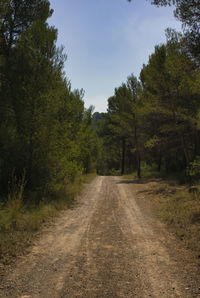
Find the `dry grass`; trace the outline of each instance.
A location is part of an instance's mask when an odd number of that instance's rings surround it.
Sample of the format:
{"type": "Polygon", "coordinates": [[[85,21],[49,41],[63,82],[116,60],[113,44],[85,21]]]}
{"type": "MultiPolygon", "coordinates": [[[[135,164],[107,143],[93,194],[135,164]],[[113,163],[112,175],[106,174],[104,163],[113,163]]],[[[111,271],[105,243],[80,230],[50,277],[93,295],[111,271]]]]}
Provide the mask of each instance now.
{"type": "Polygon", "coordinates": [[[200,198],[199,194],[195,193],[190,193],[186,187],[185,189],[176,191],[176,193],[170,196],[163,198],[162,196],[160,199],[159,212],[161,217],[176,234],[188,247],[200,253],[200,198]]]}

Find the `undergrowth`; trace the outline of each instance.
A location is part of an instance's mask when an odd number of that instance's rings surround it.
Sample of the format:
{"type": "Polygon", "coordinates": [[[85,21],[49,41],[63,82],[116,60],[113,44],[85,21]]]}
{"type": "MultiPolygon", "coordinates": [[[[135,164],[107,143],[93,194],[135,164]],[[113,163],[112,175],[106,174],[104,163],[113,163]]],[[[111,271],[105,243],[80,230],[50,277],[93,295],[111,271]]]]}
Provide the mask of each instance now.
{"type": "Polygon", "coordinates": [[[25,251],[27,246],[29,246],[33,238],[34,232],[38,231],[42,224],[51,220],[57,215],[60,210],[67,209],[72,203],[75,197],[82,189],[84,183],[89,183],[95,178],[96,174],[92,174],[84,175],[78,178],[72,183],[66,183],[59,192],[55,195],[54,199],[49,199],[45,198],[38,204],[24,204],[23,199],[25,184],[25,174],[18,181],[13,175],[9,188],[8,199],[6,204],[0,204],[0,263],[6,264],[9,263],[12,258],[18,255],[22,255],[25,251]]]}
{"type": "MultiPolygon", "coordinates": [[[[156,178],[154,179],[159,178],[169,180],[169,179],[172,180],[176,181],[179,184],[185,184],[186,182],[186,177],[184,172],[171,172],[167,173],[163,170],[159,171],[158,170],[156,165],[149,166],[148,164],[144,163],[142,163],[141,170],[141,178],[149,178],[151,179],[156,178]]],[[[134,171],[134,172],[123,175],[124,178],[127,179],[138,179],[137,175],[137,171],[134,171]]]]}

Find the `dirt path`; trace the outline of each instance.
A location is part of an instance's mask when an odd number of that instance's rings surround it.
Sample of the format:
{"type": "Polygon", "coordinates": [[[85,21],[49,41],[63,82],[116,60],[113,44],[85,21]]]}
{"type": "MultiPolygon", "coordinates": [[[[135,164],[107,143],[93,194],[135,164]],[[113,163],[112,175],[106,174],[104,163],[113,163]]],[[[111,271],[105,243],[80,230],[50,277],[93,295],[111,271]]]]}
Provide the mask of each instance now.
{"type": "Polygon", "coordinates": [[[9,269],[0,285],[0,297],[33,297],[37,298],[56,297],[157,297],[200,297],[200,287],[199,268],[190,253],[182,248],[175,238],[167,232],[164,226],[152,216],[150,211],[145,205],[138,201],[137,192],[144,189],[147,185],[130,184],[119,177],[97,177],[87,188],[72,209],[62,212],[60,216],[52,226],[45,228],[27,256],[17,260],[15,267],[9,269]]]}

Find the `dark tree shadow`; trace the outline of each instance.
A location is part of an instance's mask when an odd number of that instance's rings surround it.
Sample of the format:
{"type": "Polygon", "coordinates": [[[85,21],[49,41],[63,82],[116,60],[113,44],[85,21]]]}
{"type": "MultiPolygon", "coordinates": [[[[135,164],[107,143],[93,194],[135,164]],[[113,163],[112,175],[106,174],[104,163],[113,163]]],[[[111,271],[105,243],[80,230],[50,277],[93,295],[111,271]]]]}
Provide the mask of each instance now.
{"type": "Polygon", "coordinates": [[[142,178],[140,179],[123,179],[119,181],[116,182],[116,184],[147,184],[153,182],[158,182],[163,180],[159,178],[142,178]]]}

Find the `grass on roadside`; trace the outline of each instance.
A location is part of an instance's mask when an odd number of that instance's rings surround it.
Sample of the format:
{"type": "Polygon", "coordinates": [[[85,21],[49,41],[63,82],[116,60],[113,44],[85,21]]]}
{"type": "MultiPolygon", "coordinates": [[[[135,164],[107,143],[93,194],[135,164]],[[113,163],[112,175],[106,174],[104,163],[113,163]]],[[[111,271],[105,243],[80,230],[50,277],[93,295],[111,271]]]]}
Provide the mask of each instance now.
{"type": "Polygon", "coordinates": [[[87,174],[89,175],[84,175],[76,179],[74,183],[67,184],[59,192],[54,200],[49,200],[45,199],[36,205],[23,205],[23,193],[25,185],[24,178],[17,182],[15,180],[9,195],[6,205],[0,205],[0,263],[4,264],[9,263],[12,258],[18,255],[22,255],[25,251],[27,246],[29,246],[33,238],[34,232],[38,231],[43,223],[52,220],[58,213],[61,210],[67,209],[71,204],[77,194],[81,192],[84,183],[90,183],[95,178],[96,174],[87,174]]]}
{"type": "Polygon", "coordinates": [[[190,194],[187,187],[185,189],[177,191],[175,194],[166,198],[161,198],[160,201],[159,212],[161,217],[176,234],[181,240],[185,242],[188,247],[200,253],[200,198],[199,194],[195,192],[190,194]]]}
{"type": "Polygon", "coordinates": [[[94,173],[90,173],[86,175],[81,176],[81,182],[84,184],[90,183],[97,175],[95,172],[94,173]]]}

